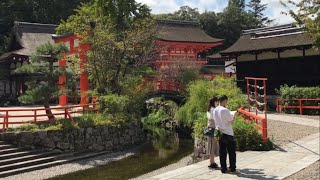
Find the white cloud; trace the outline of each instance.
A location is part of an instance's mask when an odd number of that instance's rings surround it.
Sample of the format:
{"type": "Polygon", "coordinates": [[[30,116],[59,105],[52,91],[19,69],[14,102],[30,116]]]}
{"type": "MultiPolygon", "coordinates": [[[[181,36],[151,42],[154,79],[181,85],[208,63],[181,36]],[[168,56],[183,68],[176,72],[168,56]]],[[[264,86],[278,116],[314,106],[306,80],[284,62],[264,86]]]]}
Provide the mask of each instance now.
{"type": "Polygon", "coordinates": [[[224,8],[226,4],[226,0],[136,0],[137,2],[146,4],[152,9],[152,13],[156,14],[165,13],[173,13],[173,12],[178,10],[182,6],[188,6],[194,8],[198,8],[200,12],[204,12],[205,10],[219,12],[224,8]]]}
{"type": "MultiPolygon", "coordinates": [[[[294,20],[288,13],[288,15],[281,13],[284,12],[288,12],[289,9],[297,10],[295,9],[297,8],[290,6],[287,8],[283,6],[280,2],[280,0],[262,0],[263,5],[264,4],[268,4],[268,8],[265,13],[267,15],[271,18],[269,19],[273,19],[275,20],[273,24],[277,25],[286,24],[294,22],[294,20]]],[[[298,0],[294,0],[292,1],[299,2],[299,0],[298,0]]]]}

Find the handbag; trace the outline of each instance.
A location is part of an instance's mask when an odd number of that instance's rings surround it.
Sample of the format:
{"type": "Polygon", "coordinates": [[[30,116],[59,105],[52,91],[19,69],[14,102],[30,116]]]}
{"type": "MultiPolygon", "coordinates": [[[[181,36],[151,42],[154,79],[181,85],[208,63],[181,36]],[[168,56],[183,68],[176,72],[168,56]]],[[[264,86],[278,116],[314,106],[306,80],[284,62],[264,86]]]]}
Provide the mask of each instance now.
{"type": "Polygon", "coordinates": [[[215,129],[210,127],[206,127],[204,131],[203,132],[204,135],[207,136],[213,137],[214,135],[215,129]]]}

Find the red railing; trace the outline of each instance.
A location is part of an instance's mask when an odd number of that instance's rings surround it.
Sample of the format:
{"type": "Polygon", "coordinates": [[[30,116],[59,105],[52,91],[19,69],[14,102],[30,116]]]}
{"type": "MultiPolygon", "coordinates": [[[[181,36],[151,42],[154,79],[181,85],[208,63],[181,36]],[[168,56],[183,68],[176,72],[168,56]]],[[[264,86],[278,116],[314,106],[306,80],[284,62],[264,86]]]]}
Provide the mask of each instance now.
{"type": "Polygon", "coordinates": [[[255,123],[256,128],[260,130],[261,132],[263,141],[266,142],[268,140],[267,131],[267,122],[265,118],[259,116],[254,114],[254,113],[246,111],[244,108],[240,108],[239,107],[238,112],[243,117],[246,122],[251,123],[255,123]]]}
{"type": "Polygon", "coordinates": [[[285,99],[277,98],[276,102],[277,108],[277,112],[281,112],[282,109],[299,109],[301,115],[303,115],[303,109],[320,109],[320,99],[285,99]],[[299,105],[293,106],[294,105],[289,106],[281,105],[281,101],[298,101],[299,103],[299,105]],[[305,101],[319,101],[319,105],[317,106],[308,106],[303,105],[304,100],[305,101]]]}
{"type": "Polygon", "coordinates": [[[44,108],[30,108],[4,109],[0,109],[0,114],[1,112],[0,118],[3,118],[3,120],[0,124],[1,126],[2,124],[2,129],[3,133],[9,126],[9,125],[28,124],[37,124],[54,122],[57,119],[49,119],[45,117],[52,116],[59,116],[59,118],[69,119],[69,120],[73,121],[73,119],[72,115],[74,116],[81,115],[78,113],[82,113],[96,111],[95,108],[97,104],[98,103],[90,103],[92,104],[81,105],[77,105],[60,107],[44,108]],[[52,113],[53,114],[47,114],[46,111],[50,109],[52,113]],[[43,117],[45,118],[40,118],[43,117]]]}

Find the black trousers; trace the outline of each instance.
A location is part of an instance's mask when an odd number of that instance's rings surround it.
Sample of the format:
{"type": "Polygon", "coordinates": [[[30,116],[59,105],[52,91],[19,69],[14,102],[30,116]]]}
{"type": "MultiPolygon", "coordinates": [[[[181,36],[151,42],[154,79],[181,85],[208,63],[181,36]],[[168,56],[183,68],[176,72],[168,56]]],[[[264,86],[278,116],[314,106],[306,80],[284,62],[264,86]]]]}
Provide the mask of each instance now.
{"type": "Polygon", "coordinates": [[[227,169],[226,158],[227,160],[227,152],[229,156],[230,170],[235,170],[236,168],[236,142],[234,139],[234,137],[229,135],[224,134],[220,137],[219,142],[220,149],[219,151],[220,157],[221,171],[226,171],[227,169]]]}

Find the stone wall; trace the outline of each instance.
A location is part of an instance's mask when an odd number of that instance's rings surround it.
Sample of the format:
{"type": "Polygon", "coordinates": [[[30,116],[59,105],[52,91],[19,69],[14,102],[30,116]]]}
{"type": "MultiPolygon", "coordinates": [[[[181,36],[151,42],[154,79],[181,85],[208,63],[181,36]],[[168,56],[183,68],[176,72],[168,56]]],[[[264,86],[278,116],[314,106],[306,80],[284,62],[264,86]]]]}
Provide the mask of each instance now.
{"type": "Polygon", "coordinates": [[[194,140],[194,161],[197,162],[199,162],[207,159],[210,157],[207,155],[208,143],[207,138],[202,139],[196,138],[194,140]]]}
{"type": "Polygon", "coordinates": [[[72,151],[107,151],[114,152],[123,150],[143,143],[146,139],[146,134],[140,124],[133,124],[129,125],[125,125],[121,127],[116,127],[102,126],[83,128],[70,130],[46,131],[29,132],[11,133],[5,133],[1,134],[0,139],[9,143],[17,145],[17,146],[29,149],[45,149],[50,151],[54,150],[65,151],[65,152],[72,151]]]}

